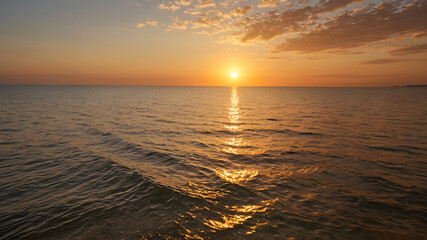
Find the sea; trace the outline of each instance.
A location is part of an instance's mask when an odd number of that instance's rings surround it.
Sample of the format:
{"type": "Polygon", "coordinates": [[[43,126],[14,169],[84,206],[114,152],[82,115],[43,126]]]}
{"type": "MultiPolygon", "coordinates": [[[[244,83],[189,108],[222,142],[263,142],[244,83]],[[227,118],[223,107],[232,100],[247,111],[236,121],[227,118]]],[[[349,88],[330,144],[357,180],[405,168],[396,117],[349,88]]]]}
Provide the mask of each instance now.
{"type": "Polygon", "coordinates": [[[389,88],[299,88],[277,87],[158,87],[136,86],[26,86],[0,85],[0,239],[288,239],[427,239],[427,88],[419,87],[389,88]]]}

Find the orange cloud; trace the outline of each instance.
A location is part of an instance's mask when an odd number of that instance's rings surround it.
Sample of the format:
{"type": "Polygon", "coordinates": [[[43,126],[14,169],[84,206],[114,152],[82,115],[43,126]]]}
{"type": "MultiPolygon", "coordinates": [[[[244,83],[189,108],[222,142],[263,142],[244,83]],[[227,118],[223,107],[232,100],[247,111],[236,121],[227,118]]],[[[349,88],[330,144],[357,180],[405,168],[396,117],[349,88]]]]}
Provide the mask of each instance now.
{"type": "Polygon", "coordinates": [[[279,2],[281,1],[279,0],[262,0],[258,3],[258,7],[277,7],[279,2]]]}
{"type": "Polygon", "coordinates": [[[200,9],[211,7],[216,7],[216,3],[212,0],[199,0],[199,2],[196,6],[195,4],[195,8],[200,9]]]}
{"type": "Polygon", "coordinates": [[[230,13],[231,14],[235,16],[242,16],[247,14],[252,8],[252,6],[246,6],[242,7],[238,7],[232,10],[230,13]]]}
{"type": "MultiPolygon", "coordinates": [[[[380,3],[369,0],[285,0],[261,0],[257,2],[245,2],[244,6],[241,1],[231,0],[222,1],[218,4],[212,0],[177,0],[164,2],[158,7],[174,11],[183,8],[179,13],[175,13],[167,30],[179,30],[204,28],[202,32],[212,35],[219,35],[220,41],[230,39],[234,42],[245,43],[255,40],[268,41],[277,38],[279,43],[273,47],[273,53],[294,52],[302,54],[322,52],[331,55],[350,54],[355,51],[350,49],[380,44],[386,41],[406,37],[410,39],[424,39],[427,35],[427,19],[424,15],[427,11],[427,0],[408,0],[404,2],[397,0],[384,1],[380,3]],[[186,18],[185,22],[178,22],[177,18],[186,18]]],[[[425,52],[425,45],[391,50],[388,54],[395,55],[425,52]]],[[[155,25],[146,21],[147,25],[155,25]]]]}
{"type": "Polygon", "coordinates": [[[389,52],[390,55],[404,55],[409,54],[422,53],[427,52],[427,44],[420,44],[418,45],[412,45],[399,48],[391,50],[389,52]]]}
{"type": "Polygon", "coordinates": [[[360,64],[387,64],[400,62],[411,61],[413,60],[405,59],[375,59],[373,60],[365,61],[360,64]]]}
{"type": "Polygon", "coordinates": [[[158,22],[156,21],[151,20],[147,20],[145,23],[148,25],[154,26],[158,26],[158,22]]]}
{"type": "Polygon", "coordinates": [[[174,18],[172,23],[167,30],[186,30],[188,26],[189,21],[187,20],[182,20],[178,18],[174,18]]]}
{"type": "MultiPolygon", "coordinates": [[[[347,11],[331,20],[320,25],[320,27],[308,32],[301,34],[297,37],[283,40],[276,48],[276,52],[296,51],[302,53],[311,53],[334,49],[344,49],[360,47],[390,39],[405,36],[409,36],[414,33],[427,33],[427,18],[424,16],[427,11],[427,1],[422,1],[405,8],[400,8],[399,1],[396,2],[382,3],[379,7],[367,9],[353,14],[353,12],[347,11]]],[[[274,32],[276,35],[280,33],[274,32]]]]}
{"type": "Polygon", "coordinates": [[[174,1],[166,3],[163,3],[159,4],[159,8],[162,9],[173,11],[175,11],[179,9],[184,6],[187,6],[191,4],[191,1],[187,0],[181,0],[179,1],[174,1]]]}

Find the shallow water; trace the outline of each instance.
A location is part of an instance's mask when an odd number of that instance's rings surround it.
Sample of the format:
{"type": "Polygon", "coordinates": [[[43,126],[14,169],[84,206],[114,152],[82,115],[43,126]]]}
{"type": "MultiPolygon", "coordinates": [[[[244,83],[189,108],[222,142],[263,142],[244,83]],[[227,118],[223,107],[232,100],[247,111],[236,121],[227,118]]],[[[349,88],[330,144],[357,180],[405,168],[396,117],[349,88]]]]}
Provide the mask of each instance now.
{"type": "Polygon", "coordinates": [[[316,88],[138,87],[74,86],[0,86],[0,239],[283,239],[425,239],[427,235],[427,88],[316,88]]]}

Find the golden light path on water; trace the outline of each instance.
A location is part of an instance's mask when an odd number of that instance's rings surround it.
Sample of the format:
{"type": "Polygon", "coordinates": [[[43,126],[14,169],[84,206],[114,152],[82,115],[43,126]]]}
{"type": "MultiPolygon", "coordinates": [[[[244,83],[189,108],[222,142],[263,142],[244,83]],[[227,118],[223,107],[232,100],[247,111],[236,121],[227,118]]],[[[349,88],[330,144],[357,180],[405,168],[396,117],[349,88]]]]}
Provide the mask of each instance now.
{"type": "Polygon", "coordinates": [[[237,87],[233,87],[230,100],[230,106],[228,109],[228,117],[230,122],[228,124],[224,124],[224,127],[229,131],[235,134],[231,137],[224,140],[226,147],[221,150],[227,153],[238,155],[240,154],[249,155],[253,155],[260,154],[266,151],[268,149],[261,147],[252,144],[249,148],[245,146],[250,145],[240,136],[236,134],[242,131],[242,126],[240,121],[241,117],[239,103],[240,103],[238,94],[237,87]]]}
{"type": "MultiPolygon", "coordinates": [[[[268,139],[262,142],[251,139],[245,139],[244,128],[244,117],[241,112],[240,101],[237,88],[233,87],[231,92],[230,103],[227,109],[227,114],[228,122],[224,123],[224,127],[229,133],[225,138],[221,140],[223,147],[218,149],[229,156],[221,159],[230,164],[226,167],[222,168],[212,169],[219,178],[229,183],[243,186],[259,197],[259,201],[254,203],[249,203],[242,201],[237,202],[233,204],[223,200],[230,197],[234,194],[224,189],[206,186],[202,183],[198,183],[193,181],[189,181],[183,190],[195,197],[202,198],[211,203],[217,207],[208,206],[195,206],[187,213],[192,219],[196,219],[209,228],[208,232],[215,232],[234,228],[239,225],[245,224],[258,213],[261,214],[272,208],[273,203],[284,206],[278,198],[272,199],[258,191],[259,188],[252,189],[250,181],[258,177],[261,171],[265,174],[270,175],[293,176],[304,174],[310,174],[317,171],[318,168],[314,166],[285,166],[280,171],[263,169],[259,166],[239,164],[238,161],[234,161],[232,157],[247,156],[252,156],[262,154],[268,150],[268,139]]],[[[197,230],[178,221],[174,221],[186,230],[186,238],[191,239],[203,239],[199,234],[197,230]]],[[[257,221],[257,223],[249,227],[244,234],[254,234],[259,226],[267,224],[265,221],[257,221]]]]}
{"type": "MultiPolygon", "coordinates": [[[[224,127],[233,133],[237,133],[242,131],[242,127],[240,121],[241,117],[239,103],[239,98],[237,88],[233,86],[230,101],[230,106],[228,109],[228,117],[230,121],[230,124],[225,124],[224,127]]],[[[217,175],[228,182],[235,183],[247,182],[258,175],[258,170],[248,169],[238,169],[226,169],[221,171],[217,171],[217,175]]],[[[240,154],[246,154],[253,155],[255,152],[250,152],[244,147],[247,145],[243,138],[237,135],[232,136],[224,140],[226,147],[221,150],[227,153],[236,155],[240,154]]]]}
{"type": "MultiPolygon", "coordinates": [[[[204,223],[211,228],[217,230],[223,230],[232,228],[238,224],[242,224],[253,216],[256,212],[263,212],[266,210],[266,206],[270,205],[274,201],[268,200],[260,202],[260,205],[241,205],[227,206],[225,207],[234,213],[232,214],[222,214],[222,221],[216,220],[208,220],[204,223]]],[[[245,169],[237,166],[232,169],[224,169],[216,171],[217,176],[226,181],[235,184],[244,184],[256,177],[259,171],[256,169],[245,169]]],[[[231,123],[223,125],[226,129],[234,133],[242,132],[242,127],[240,123],[241,116],[240,112],[238,91],[236,87],[233,86],[230,101],[230,106],[228,109],[228,117],[231,123]]],[[[255,153],[246,151],[243,147],[246,146],[246,142],[241,136],[233,136],[224,140],[226,147],[221,150],[227,153],[236,155],[243,154],[248,154],[252,155],[255,153]]],[[[251,234],[255,232],[254,228],[245,234],[251,234]]]]}

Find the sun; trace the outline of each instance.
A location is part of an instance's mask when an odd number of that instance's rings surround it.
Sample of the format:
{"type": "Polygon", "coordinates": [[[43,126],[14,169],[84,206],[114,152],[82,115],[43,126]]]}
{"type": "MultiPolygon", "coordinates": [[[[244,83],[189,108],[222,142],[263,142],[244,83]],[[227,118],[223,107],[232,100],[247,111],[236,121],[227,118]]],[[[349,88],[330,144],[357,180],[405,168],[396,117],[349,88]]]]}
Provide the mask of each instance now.
{"type": "Polygon", "coordinates": [[[235,72],[231,73],[231,75],[232,78],[237,78],[238,76],[239,75],[235,72]]]}

